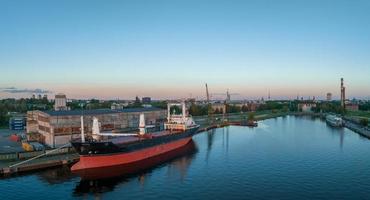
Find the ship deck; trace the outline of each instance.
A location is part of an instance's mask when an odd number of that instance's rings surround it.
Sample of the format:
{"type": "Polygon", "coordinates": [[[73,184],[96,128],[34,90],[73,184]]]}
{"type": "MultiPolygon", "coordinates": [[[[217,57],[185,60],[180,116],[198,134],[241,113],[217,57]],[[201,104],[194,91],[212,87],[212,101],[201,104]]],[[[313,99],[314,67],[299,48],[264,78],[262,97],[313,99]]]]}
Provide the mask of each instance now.
{"type": "Polygon", "coordinates": [[[137,141],[148,140],[155,138],[164,136],[179,133],[183,132],[181,131],[177,131],[163,130],[165,131],[161,131],[150,133],[145,134],[150,137],[127,136],[119,136],[108,139],[111,142],[115,144],[127,144],[137,142],[137,141]]]}

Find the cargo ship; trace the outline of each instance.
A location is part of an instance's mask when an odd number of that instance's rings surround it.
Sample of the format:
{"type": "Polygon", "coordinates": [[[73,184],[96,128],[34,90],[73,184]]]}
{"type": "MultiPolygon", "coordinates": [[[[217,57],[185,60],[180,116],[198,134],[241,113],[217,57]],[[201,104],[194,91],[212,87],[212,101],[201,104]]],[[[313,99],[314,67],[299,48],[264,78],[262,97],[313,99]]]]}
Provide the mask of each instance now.
{"type": "Polygon", "coordinates": [[[93,117],[92,134],[92,139],[85,140],[83,117],[81,117],[81,139],[77,141],[71,141],[71,143],[80,156],[80,160],[71,167],[71,171],[83,177],[91,172],[102,171],[105,169],[112,169],[112,167],[123,168],[126,164],[131,166],[148,159],[170,152],[186,145],[192,140],[192,136],[196,133],[199,127],[193,120],[191,116],[187,114],[185,102],[181,103],[169,103],[167,107],[167,121],[164,125],[164,130],[155,132],[147,131],[153,128],[152,126],[146,126],[144,114],[140,114],[139,131],[135,133],[126,133],[100,132],[99,123],[97,118],[93,117]],[[182,106],[182,114],[170,113],[171,106],[182,106]]]}
{"type": "MultiPolygon", "coordinates": [[[[198,150],[193,140],[190,140],[190,142],[183,146],[174,150],[152,157],[148,159],[144,159],[140,161],[122,165],[109,167],[100,168],[88,170],[83,170],[78,173],[82,180],[80,183],[86,182],[87,187],[91,187],[90,182],[92,180],[101,180],[105,181],[107,180],[109,184],[118,180],[126,179],[124,178],[138,175],[140,176],[148,172],[158,166],[165,163],[172,165],[179,161],[183,164],[190,164],[193,154],[198,150]]],[[[97,184],[101,187],[103,185],[97,184]]]]}

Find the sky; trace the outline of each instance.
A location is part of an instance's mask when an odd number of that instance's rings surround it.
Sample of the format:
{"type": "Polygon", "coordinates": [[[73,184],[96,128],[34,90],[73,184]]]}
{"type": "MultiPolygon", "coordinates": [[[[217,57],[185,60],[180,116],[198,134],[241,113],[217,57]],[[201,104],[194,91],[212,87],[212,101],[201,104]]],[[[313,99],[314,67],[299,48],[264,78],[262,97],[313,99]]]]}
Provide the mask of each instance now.
{"type": "MultiPolygon", "coordinates": [[[[0,0],[0,98],[10,98],[29,97],[35,92],[48,94],[65,93],[68,98],[132,99],[136,96],[150,96],[155,99],[192,98],[205,98],[205,83],[208,83],[210,93],[225,93],[227,89],[234,94],[231,99],[247,99],[266,98],[269,90],[273,99],[291,99],[297,96],[325,98],[327,92],[333,93],[334,98],[339,98],[340,77],[344,78],[348,98],[370,98],[370,1],[312,0],[277,1],[219,0],[206,1],[198,0],[156,0],[108,1],[80,0],[50,0],[44,1],[0,0]]],[[[213,94],[212,98],[224,98],[224,96],[213,94]]]]}

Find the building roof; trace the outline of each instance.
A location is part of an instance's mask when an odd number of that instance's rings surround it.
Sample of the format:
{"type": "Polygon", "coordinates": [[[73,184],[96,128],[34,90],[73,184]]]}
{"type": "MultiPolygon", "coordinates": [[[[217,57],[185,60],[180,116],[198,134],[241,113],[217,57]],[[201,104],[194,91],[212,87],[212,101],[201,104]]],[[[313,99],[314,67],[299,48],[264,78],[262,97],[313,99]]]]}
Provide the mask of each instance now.
{"type": "Polygon", "coordinates": [[[55,95],[55,98],[66,98],[66,95],[61,93],[59,93],[55,95]]]}
{"type": "Polygon", "coordinates": [[[114,110],[108,109],[104,109],[84,110],[78,110],[58,111],[41,111],[51,116],[66,116],[85,115],[97,115],[108,114],[121,113],[140,112],[160,111],[163,110],[163,109],[152,107],[148,108],[131,108],[114,110]]]}
{"type": "Polygon", "coordinates": [[[117,111],[122,112],[145,112],[154,111],[158,111],[165,110],[160,108],[154,107],[144,107],[142,108],[129,108],[117,110],[117,111]]]}

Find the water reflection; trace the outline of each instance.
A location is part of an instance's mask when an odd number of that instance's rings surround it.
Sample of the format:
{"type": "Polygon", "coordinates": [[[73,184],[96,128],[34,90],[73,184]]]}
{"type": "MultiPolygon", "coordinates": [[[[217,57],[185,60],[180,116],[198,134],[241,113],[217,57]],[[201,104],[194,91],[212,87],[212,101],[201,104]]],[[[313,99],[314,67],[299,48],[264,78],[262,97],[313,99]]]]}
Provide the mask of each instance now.
{"type": "Polygon", "coordinates": [[[344,144],[344,138],[345,128],[341,127],[334,127],[327,124],[325,119],[320,117],[314,116],[296,116],[296,118],[306,119],[307,120],[321,123],[325,123],[326,128],[332,135],[337,136],[339,135],[339,146],[342,151],[344,144]]]}
{"type": "Polygon", "coordinates": [[[226,143],[226,154],[227,153],[229,149],[229,126],[225,127],[223,129],[223,144],[226,143]],[[226,134],[225,132],[226,129],[226,134]],[[226,142],[225,141],[226,138],[226,142]]]}
{"type": "Polygon", "coordinates": [[[0,181],[3,180],[8,179],[10,180],[16,178],[32,176],[34,174],[36,174],[38,179],[43,182],[45,182],[51,185],[55,184],[59,184],[70,181],[74,178],[79,177],[76,175],[71,173],[70,168],[72,166],[66,165],[62,165],[64,166],[58,166],[45,169],[39,171],[33,170],[35,171],[21,172],[7,176],[0,177],[0,181]]]}
{"type": "Polygon", "coordinates": [[[38,174],[38,178],[44,182],[46,182],[50,184],[58,184],[62,183],[67,182],[76,177],[79,177],[76,175],[71,173],[70,168],[70,166],[63,166],[61,167],[53,168],[43,171],[38,174]]]}
{"type": "Polygon", "coordinates": [[[208,130],[207,133],[207,143],[206,158],[206,162],[208,162],[208,161],[212,147],[214,141],[215,129],[210,129],[212,130],[208,130]]]}
{"type": "Polygon", "coordinates": [[[341,127],[334,127],[327,124],[326,125],[327,129],[331,131],[330,132],[334,135],[338,135],[339,133],[339,143],[340,149],[343,149],[344,139],[344,137],[345,129],[341,127]]]}
{"type": "Polygon", "coordinates": [[[121,186],[137,177],[139,183],[143,185],[147,176],[156,168],[161,166],[161,164],[165,164],[165,162],[168,167],[166,172],[171,176],[175,174],[179,174],[182,180],[184,178],[194,156],[197,150],[197,148],[192,139],[188,144],[182,147],[175,150],[134,164],[130,166],[126,166],[105,170],[105,172],[101,172],[96,171],[96,174],[103,174],[110,177],[115,177],[113,178],[105,178],[94,180],[85,179],[81,179],[77,184],[74,190],[74,195],[78,196],[82,196],[88,193],[96,194],[98,199],[99,195],[98,194],[114,190],[117,185],[121,186]]]}

